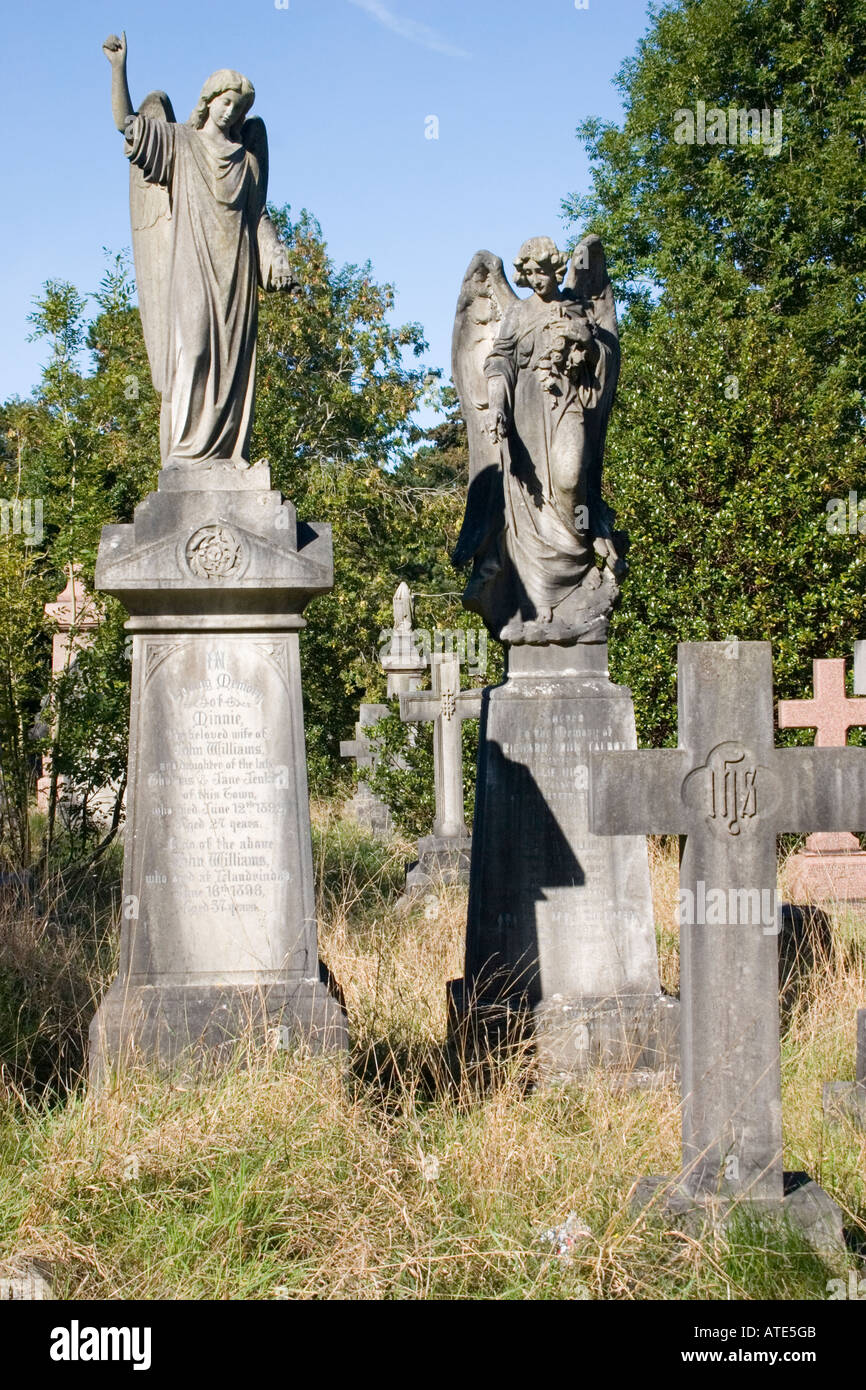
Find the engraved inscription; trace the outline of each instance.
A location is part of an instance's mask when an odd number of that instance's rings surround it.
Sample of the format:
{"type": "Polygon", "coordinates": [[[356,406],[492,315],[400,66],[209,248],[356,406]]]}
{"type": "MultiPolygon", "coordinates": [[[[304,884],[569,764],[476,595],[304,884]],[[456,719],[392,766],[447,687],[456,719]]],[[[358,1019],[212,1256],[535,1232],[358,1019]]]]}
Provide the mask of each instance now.
{"type": "Polygon", "coordinates": [[[725,742],[711,749],[704,764],[691,771],[683,782],[682,795],[687,804],[704,817],[714,833],[725,836],[738,837],[762,816],[775,807],[779,793],[778,780],[768,767],[760,766],[751,750],[732,742],[725,742]]]}
{"type": "Polygon", "coordinates": [[[297,848],[290,824],[290,717],[282,663],[241,637],[201,637],[173,643],[148,638],[148,721],[140,736],[138,781],[142,789],[136,811],[138,879],[143,915],[151,924],[149,948],[161,970],[195,970],[206,959],[210,971],[235,974],[279,968],[285,960],[291,886],[297,877],[297,848]]]}
{"type": "Polygon", "coordinates": [[[504,842],[520,849],[510,862],[508,874],[492,875],[485,888],[488,911],[496,903],[494,920],[506,959],[513,951],[513,940],[526,940],[527,960],[537,952],[543,989],[551,979],[566,993],[600,994],[626,988],[639,988],[653,978],[654,962],[646,856],[626,838],[614,843],[590,832],[588,817],[589,760],[592,749],[624,750],[635,746],[621,719],[612,720],[591,701],[564,699],[548,702],[544,718],[520,731],[520,737],[499,744],[504,760],[491,813],[502,826],[504,842]]]}
{"type": "Polygon", "coordinates": [[[750,818],[756,814],[756,788],[757,768],[746,764],[745,752],[722,759],[719,766],[709,766],[709,814],[712,819],[720,815],[731,835],[740,834],[740,820],[750,818]]]}

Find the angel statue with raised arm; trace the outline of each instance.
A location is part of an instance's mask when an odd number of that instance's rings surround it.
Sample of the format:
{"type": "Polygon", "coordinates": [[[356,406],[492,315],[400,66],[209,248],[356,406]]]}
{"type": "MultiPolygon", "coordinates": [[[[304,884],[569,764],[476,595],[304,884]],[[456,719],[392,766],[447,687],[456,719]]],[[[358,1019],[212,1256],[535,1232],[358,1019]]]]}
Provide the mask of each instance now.
{"type": "Polygon", "coordinates": [[[463,604],[481,615],[492,634],[505,644],[542,644],[604,641],[625,566],[626,536],[612,530],[613,514],[600,495],[606,427],[616,388],[620,357],[614,300],[600,239],[592,234],[579,243],[570,261],[547,236],[526,240],[514,262],[516,284],[533,292],[525,299],[514,293],[505,276],[501,259],[482,250],[470,262],[459,294],[452,346],[453,376],[467,428],[470,456],[470,483],[463,525],[454,556],[456,566],[473,565],[463,604]]]}
{"type": "Polygon", "coordinates": [[[266,209],[268,162],[266,130],[260,118],[246,118],[255,96],[253,85],[237,71],[222,69],[209,76],[187,124],[179,124],[166,93],[152,92],[134,112],[126,76],[126,38],[111,35],[102,46],[112,68],[112,113],[130,163],[130,199],[134,256],[141,317],[153,384],[161,396],[160,446],[163,468],[198,469],[220,464],[247,469],[254,400],[258,288],[289,290],[295,287],[286,252],[266,209]]]}

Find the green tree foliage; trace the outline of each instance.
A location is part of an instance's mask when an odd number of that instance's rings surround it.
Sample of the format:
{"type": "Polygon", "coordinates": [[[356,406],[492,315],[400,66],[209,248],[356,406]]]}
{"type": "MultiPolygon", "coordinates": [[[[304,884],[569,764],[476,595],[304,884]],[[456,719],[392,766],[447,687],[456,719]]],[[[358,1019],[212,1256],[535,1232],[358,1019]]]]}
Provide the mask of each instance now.
{"type": "Polygon", "coordinates": [[[23,534],[10,528],[0,535],[0,738],[0,870],[28,868],[31,860],[30,807],[33,799],[38,768],[37,754],[45,741],[48,726],[39,720],[41,699],[45,691],[44,671],[50,664],[50,647],[42,632],[41,617],[46,591],[38,553],[27,545],[23,534]]]}
{"type": "Polygon", "coordinates": [[[649,32],[617,78],[626,106],[622,126],[589,120],[579,130],[591,156],[592,195],[564,201],[569,218],[600,233],[623,305],[623,370],[608,443],[606,483],[620,522],[632,535],[631,570],[610,646],[614,670],[634,688],[640,733],[651,742],[675,741],[675,642],[732,637],[773,640],[779,693],[794,696],[809,691],[812,656],[846,655],[863,626],[863,542],[854,516],[853,535],[828,532],[827,504],[857,488],[864,475],[863,390],[866,379],[866,216],[863,203],[866,94],[866,3],[778,0],[684,0],[654,12],[649,32]],[[710,108],[781,111],[783,137],[777,155],[760,143],[677,143],[677,111],[710,108]]]}
{"type": "MultiPolygon", "coordinates": [[[[401,576],[415,593],[415,628],[419,641],[432,650],[458,651],[462,660],[461,677],[464,686],[493,684],[502,678],[502,646],[488,637],[478,616],[462,609],[460,576],[456,575],[449,560],[459,534],[468,483],[468,446],[453,387],[442,391],[442,403],[447,415],[443,422],[426,431],[422,445],[394,469],[393,480],[404,508],[410,510],[415,520],[403,539],[401,576]]],[[[375,772],[362,774],[376,793],[386,801],[399,828],[414,839],[430,832],[434,817],[434,774],[432,726],[401,723],[398,700],[394,699],[388,716],[368,732],[380,744],[381,754],[375,772]]],[[[464,795],[467,823],[472,822],[479,722],[469,719],[462,724],[464,795]]],[[[385,698],[385,679],[379,669],[370,672],[368,688],[380,699],[385,698]]],[[[383,633],[389,628],[392,614],[388,611],[383,633]]]]}

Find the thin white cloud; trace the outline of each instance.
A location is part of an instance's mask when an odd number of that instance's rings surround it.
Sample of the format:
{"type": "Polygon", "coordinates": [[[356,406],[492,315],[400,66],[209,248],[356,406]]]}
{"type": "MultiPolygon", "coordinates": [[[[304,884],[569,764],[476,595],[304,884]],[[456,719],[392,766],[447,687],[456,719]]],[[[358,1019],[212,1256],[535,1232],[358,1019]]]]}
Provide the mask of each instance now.
{"type": "Polygon", "coordinates": [[[430,27],[422,23],[396,15],[380,0],[349,0],[350,3],[363,10],[384,27],[407,40],[418,44],[430,50],[455,58],[467,59],[471,56],[467,51],[450,43],[430,27]]]}

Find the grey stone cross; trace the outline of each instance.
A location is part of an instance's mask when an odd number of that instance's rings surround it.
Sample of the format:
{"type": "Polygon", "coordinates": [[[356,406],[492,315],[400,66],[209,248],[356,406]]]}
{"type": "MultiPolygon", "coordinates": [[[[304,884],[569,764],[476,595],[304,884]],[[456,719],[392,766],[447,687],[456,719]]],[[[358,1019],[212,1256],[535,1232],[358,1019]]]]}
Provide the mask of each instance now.
{"type": "Polygon", "coordinates": [[[360,718],[355,727],[355,738],[351,740],[340,740],[340,757],[345,758],[353,758],[358,769],[372,769],[375,765],[378,748],[375,742],[370,740],[364,733],[365,728],[372,726],[389,713],[388,706],[383,704],[361,704],[360,709],[360,718]]]}
{"type": "Polygon", "coordinates": [[[462,747],[461,729],[463,719],[480,717],[482,690],[460,690],[460,657],[451,653],[434,654],[431,659],[431,691],[400,692],[400,718],[407,723],[433,722],[434,728],[435,821],[432,834],[437,838],[462,838],[468,834],[464,818],[462,747]]]}
{"type": "MultiPolygon", "coordinates": [[[[365,731],[389,714],[388,705],[365,703],[360,706],[360,717],[355,726],[355,739],[340,741],[340,757],[354,759],[359,773],[375,771],[381,753],[378,741],[369,737],[365,731]]],[[[391,814],[387,803],[373,792],[368,782],[359,776],[355,793],[347,808],[349,815],[361,824],[367,826],[377,832],[387,834],[392,830],[391,814]]]]}
{"type": "Polygon", "coordinates": [[[776,836],[781,833],[839,829],[866,823],[866,748],[774,748],[771,646],[764,642],[682,643],[678,649],[678,749],[592,753],[590,772],[590,819],[597,834],[671,833],[681,836],[680,880],[682,1133],[683,1169],[677,1188],[696,1202],[714,1197],[745,1198],[772,1206],[784,1199],[777,960],[776,836]]]}

